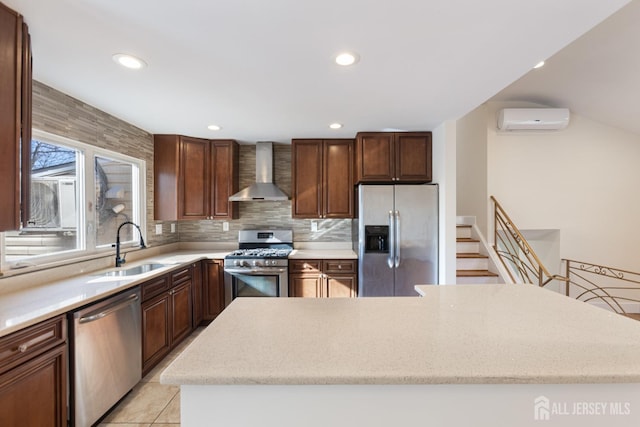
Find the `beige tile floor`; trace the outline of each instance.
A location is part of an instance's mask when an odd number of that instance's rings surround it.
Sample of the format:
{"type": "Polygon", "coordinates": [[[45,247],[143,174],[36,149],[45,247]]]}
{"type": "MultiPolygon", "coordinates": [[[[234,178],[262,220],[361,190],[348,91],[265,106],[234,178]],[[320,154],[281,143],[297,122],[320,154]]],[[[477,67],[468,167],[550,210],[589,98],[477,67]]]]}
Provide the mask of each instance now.
{"type": "Polygon", "coordinates": [[[104,417],[98,427],[180,427],[180,399],[178,386],[164,385],[159,382],[161,372],[193,341],[203,328],[199,328],[179,345],[172,352],[141,380],[127,396],[104,417]]]}

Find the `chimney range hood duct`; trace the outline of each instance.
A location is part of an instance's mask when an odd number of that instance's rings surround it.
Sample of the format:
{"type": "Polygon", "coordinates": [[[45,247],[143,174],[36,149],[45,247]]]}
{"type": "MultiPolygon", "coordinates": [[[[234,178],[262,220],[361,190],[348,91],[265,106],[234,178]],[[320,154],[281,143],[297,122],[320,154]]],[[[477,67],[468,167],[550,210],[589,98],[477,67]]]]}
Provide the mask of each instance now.
{"type": "Polygon", "coordinates": [[[289,196],[285,193],[273,183],[273,142],[256,142],[256,182],[247,187],[235,194],[229,197],[229,201],[278,201],[289,200],[289,196]]]}

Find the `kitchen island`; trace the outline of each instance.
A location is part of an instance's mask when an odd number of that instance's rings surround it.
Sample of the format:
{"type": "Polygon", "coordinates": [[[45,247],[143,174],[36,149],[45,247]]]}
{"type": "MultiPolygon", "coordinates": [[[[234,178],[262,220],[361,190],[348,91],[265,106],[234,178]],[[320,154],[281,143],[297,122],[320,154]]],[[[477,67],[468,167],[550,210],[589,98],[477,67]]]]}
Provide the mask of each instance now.
{"type": "Polygon", "coordinates": [[[319,426],[364,425],[368,426],[457,425],[534,425],[538,419],[549,420],[545,425],[634,425],[640,420],[640,323],[532,285],[458,285],[421,287],[422,298],[303,299],[236,299],[162,374],[161,383],[181,385],[181,413],[183,427],[211,425],[212,421],[227,426],[319,426]]]}

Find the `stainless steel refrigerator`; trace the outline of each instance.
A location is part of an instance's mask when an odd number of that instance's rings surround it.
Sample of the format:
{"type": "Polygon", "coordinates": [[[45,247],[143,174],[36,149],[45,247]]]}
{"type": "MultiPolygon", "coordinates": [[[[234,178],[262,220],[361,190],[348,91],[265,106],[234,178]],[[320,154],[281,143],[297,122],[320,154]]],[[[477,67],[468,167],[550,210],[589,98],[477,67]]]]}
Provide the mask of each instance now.
{"type": "Polygon", "coordinates": [[[354,232],[357,228],[359,267],[359,297],[379,296],[417,296],[413,285],[420,284],[438,284],[438,184],[404,185],[372,185],[362,184],[357,187],[358,201],[358,218],[354,223],[354,232]]]}

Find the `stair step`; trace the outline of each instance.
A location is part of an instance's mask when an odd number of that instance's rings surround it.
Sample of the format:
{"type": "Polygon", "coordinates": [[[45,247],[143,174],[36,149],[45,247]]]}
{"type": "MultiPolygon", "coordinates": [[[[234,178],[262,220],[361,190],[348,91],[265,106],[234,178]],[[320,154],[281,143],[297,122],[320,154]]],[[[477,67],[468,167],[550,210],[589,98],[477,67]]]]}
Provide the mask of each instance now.
{"type": "Polygon", "coordinates": [[[456,284],[480,285],[489,284],[494,284],[503,283],[499,277],[489,276],[458,276],[456,279],[456,284]]]}
{"type": "Polygon", "coordinates": [[[475,243],[480,241],[479,240],[468,237],[457,237],[456,240],[458,242],[471,242],[475,243]]]}
{"type": "Polygon", "coordinates": [[[469,258],[486,259],[489,257],[488,256],[478,253],[468,253],[465,252],[461,253],[457,253],[456,256],[458,258],[469,258]]]}
{"type": "Polygon", "coordinates": [[[456,252],[459,253],[478,253],[480,249],[480,244],[479,242],[467,241],[457,241],[456,244],[456,252]]]}
{"type": "Polygon", "coordinates": [[[459,238],[469,238],[471,237],[471,233],[472,227],[471,225],[457,225],[456,228],[456,237],[459,238]]]}
{"type": "Polygon", "coordinates": [[[498,277],[498,274],[495,273],[488,270],[457,270],[456,272],[456,276],[459,277],[498,277]]]}
{"type": "Polygon", "coordinates": [[[489,266],[489,261],[488,257],[467,257],[463,256],[461,257],[457,257],[456,262],[456,266],[457,270],[488,270],[489,266]]]}

